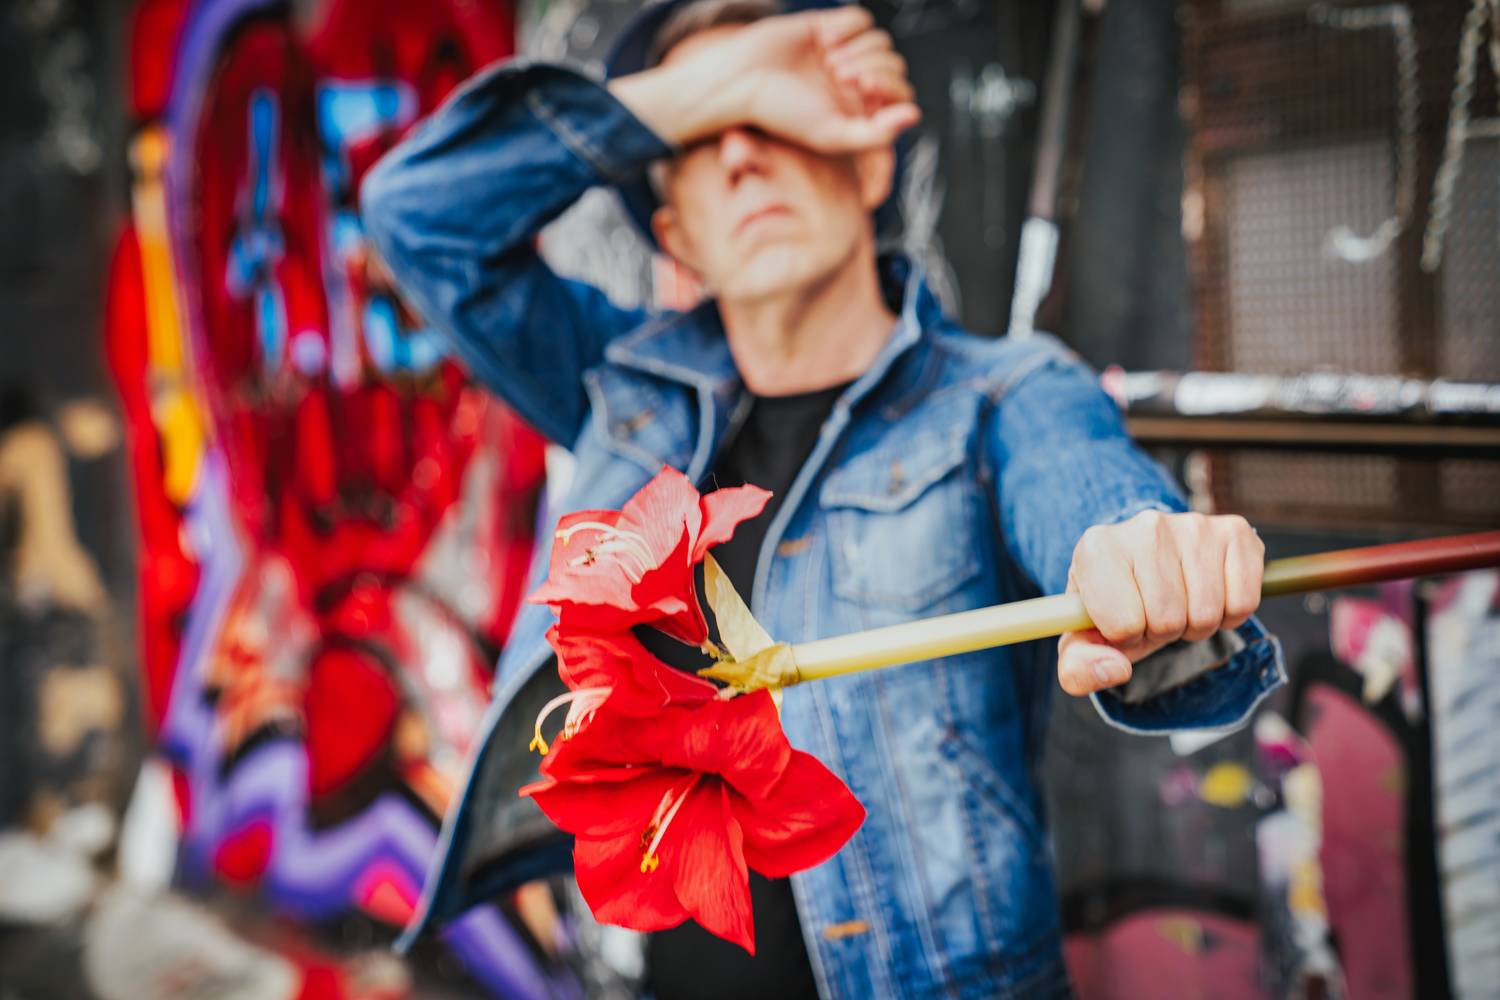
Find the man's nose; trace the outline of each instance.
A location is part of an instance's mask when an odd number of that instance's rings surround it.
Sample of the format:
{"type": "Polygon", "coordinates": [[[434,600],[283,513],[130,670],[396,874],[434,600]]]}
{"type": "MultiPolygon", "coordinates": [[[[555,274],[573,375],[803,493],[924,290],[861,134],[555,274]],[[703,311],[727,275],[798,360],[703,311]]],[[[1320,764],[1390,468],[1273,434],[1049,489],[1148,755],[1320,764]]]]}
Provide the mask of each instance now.
{"type": "Polygon", "coordinates": [[[753,130],[742,127],[732,127],[721,133],[719,141],[719,157],[731,184],[737,183],[744,175],[761,171],[764,165],[765,139],[753,130]]]}

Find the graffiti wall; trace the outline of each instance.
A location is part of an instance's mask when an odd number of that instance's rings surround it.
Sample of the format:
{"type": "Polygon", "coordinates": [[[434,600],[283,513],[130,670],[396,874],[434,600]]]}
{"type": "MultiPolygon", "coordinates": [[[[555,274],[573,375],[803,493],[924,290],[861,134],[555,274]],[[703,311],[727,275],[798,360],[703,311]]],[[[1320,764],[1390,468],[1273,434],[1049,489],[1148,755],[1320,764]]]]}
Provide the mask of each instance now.
{"type": "MultiPolygon", "coordinates": [[[[0,964],[0,993],[45,986],[61,997],[164,995],[159,984],[110,974],[122,968],[231,968],[248,996],[631,996],[639,942],[588,923],[567,883],[532,887],[470,912],[410,963],[442,972],[433,994],[391,960],[349,963],[209,920],[210,912],[244,914],[373,956],[412,912],[518,600],[550,459],[538,438],[472,382],[396,292],[359,229],[358,182],[373,162],[475,69],[516,49],[595,67],[636,4],[631,0],[123,0],[21,0],[0,10],[0,69],[19,113],[0,150],[6,240],[0,242],[0,289],[12,338],[0,366],[0,964]],[[114,884],[105,872],[132,865],[130,802],[157,791],[173,831],[156,897],[114,884]],[[10,930],[38,921],[73,921],[81,938],[10,930]]],[[[1500,795],[1494,673],[1500,586],[1494,573],[1266,606],[1263,617],[1283,641],[1294,680],[1244,731],[1210,740],[1139,740],[1104,728],[1088,706],[1057,697],[1046,774],[1070,970],[1081,997],[1485,996],[1500,979],[1500,871],[1494,803],[1500,795]]],[[[1194,336],[1183,231],[1214,212],[1183,196],[1177,3],[1085,5],[1071,153],[1058,178],[1064,231],[1058,283],[1038,317],[1089,357],[1138,367],[1188,367],[1194,336]]],[[[949,307],[976,331],[1004,331],[1044,97],[1053,5],[971,0],[867,0],[910,63],[925,123],[906,140],[888,240],[922,259],[949,307]]],[[[649,254],[607,193],[592,192],[540,239],[556,269],[598,283],[620,302],[684,303],[697,293],[688,275],[649,254]]],[[[1260,523],[1275,555],[1393,539],[1397,530],[1318,538],[1260,523]]],[[[1458,190],[1478,189],[1488,147],[1479,135],[1458,190]]],[[[1494,90],[1481,58],[1476,102],[1494,90]]],[[[1453,56],[1456,37],[1421,49],[1453,56]]]]}
{"type": "MultiPolygon", "coordinates": [[[[180,877],[236,885],[278,910],[314,922],[359,913],[377,927],[395,930],[412,913],[441,822],[486,702],[493,663],[521,594],[545,466],[541,440],[474,384],[394,291],[360,232],[358,182],[377,157],[475,69],[513,50],[512,13],[506,1],[409,3],[339,0],[293,8],[263,0],[144,0],[133,13],[130,47],[130,218],[113,256],[106,341],[127,427],[140,539],[139,624],[147,721],[169,770],[181,826],[180,877]]],[[[454,926],[445,939],[472,976],[500,996],[542,993],[550,974],[529,931],[498,908],[481,908],[454,926]]]]}

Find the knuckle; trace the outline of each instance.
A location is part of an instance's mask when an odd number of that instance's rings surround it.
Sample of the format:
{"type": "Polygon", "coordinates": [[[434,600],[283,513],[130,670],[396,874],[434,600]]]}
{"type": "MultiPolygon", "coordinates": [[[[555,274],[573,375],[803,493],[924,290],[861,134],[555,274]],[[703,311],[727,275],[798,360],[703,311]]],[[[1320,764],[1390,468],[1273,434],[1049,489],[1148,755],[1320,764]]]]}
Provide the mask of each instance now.
{"type": "Polygon", "coordinates": [[[1224,616],[1224,607],[1204,602],[1195,602],[1190,609],[1187,618],[1185,631],[1189,633],[1211,633],[1218,628],[1224,616]]]}
{"type": "Polygon", "coordinates": [[[1179,604],[1160,603],[1154,606],[1149,616],[1147,631],[1152,638],[1169,638],[1180,636],[1185,630],[1188,624],[1188,617],[1186,608],[1179,604]]]}
{"type": "Polygon", "coordinates": [[[1136,639],[1145,633],[1147,624],[1143,613],[1115,612],[1095,616],[1091,614],[1101,635],[1111,643],[1121,643],[1136,639]]]}
{"type": "Polygon", "coordinates": [[[1094,558],[1102,551],[1106,543],[1105,529],[1100,526],[1093,526],[1084,531],[1074,549],[1074,561],[1081,562],[1094,558]]]}
{"type": "Polygon", "coordinates": [[[1165,519],[1161,511],[1153,509],[1147,509],[1137,514],[1131,520],[1150,531],[1159,530],[1165,519]]]}
{"type": "Polygon", "coordinates": [[[1177,523],[1181,532],[1191,541],[1200,542],[1206,539],[1212,533],[1208,517],[1198,512],[1187,512],[1177,516],[1177,523]]]}
{"type": "Polygon", "coordinates": [[[1226,603],[1225,616],[1227,618],[1243,620],[1253,614],[1259,605],[1259,596],[1255,594],[1247,594],[1235,598],[1226,603]]]}

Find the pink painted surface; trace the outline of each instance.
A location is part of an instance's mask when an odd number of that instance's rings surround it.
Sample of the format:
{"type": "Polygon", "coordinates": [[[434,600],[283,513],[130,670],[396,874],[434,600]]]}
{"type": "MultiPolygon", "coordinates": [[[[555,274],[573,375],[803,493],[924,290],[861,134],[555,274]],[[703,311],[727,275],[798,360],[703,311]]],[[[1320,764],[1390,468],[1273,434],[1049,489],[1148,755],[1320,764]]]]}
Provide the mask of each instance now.
{"type": "Polygon", "coordinates": [[[1406,912],[1406,888],[1404,868],[1403,800],[1406,771],[1401,751],[1387,728],[1356,699],[1327,685],[1310,686],[1304,728],[1323,781],[1324,836],[1321,855],[1330,923],[1343,966],[1350,1000],[1402,1000],[1412,995],[1412,971],[1406,912]]]}
{"type": "Polygon", "coordinates": [[[1085,1000],[1266,1000],[1260,977],[1260,935],[1256,925],[1217,914],[1184,909],[1157,909],[1139,912],[1112,923],[1099,934],[1071,934],[1064,943],[1066,961],[1078,998],[1085,1000]]]}

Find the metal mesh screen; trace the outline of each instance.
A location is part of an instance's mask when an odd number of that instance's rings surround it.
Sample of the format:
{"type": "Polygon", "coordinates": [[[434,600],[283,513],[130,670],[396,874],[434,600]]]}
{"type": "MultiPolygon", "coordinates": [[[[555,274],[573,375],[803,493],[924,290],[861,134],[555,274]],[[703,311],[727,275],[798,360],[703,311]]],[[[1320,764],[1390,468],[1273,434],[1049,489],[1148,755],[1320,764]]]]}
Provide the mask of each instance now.
{"type": "Polygon", "coordinates": [[[1441,279],[1441,306],[1443,321],[1438,353],[1438,373],[1464,380],[1500,381],[1500,280],[1496,280],[1500,257],[1500,138],[1469,141],[1462,171],[1457,181],[1455,200],[1463,209],[1455,214],[1446,241],[1441,279]]]}
{"type": "Polygon", "coordinates": [[[1357,265],[1331,256],[1324,250],[1328,232],[1343,224],[1364,233],[1378,226],[1392,205],[1392,182],[1389,152],[1377,141],[1284,153],[1246,155],[1225,164],[1225,210],[1234,222],[1226,230],[1228,322],[1231,333],[1225,345],[1230,370],[1287,374],[1325,366],[1386,375],[1401,371],[1397,324],[1394,263],[1389,254],[1357,265]]]}
{"type": "MultiPolygon", "coordinates": [[[[1186,199],[1195,317],[1195,364],[1209,370],[1284,373],[1324,370],[1500,382],[1500,101],[1483,42],[1466,105],[1473,124],[1459,146],[1463,153],[1449,199],[1440,180],[1446,150],[1467,1],[1319,4],[1281,0],[1194,0],[1179,7],[1183,29],[1183,107],[1189,126],[1186,199]],[[1441,263],[1423,267],[1424,246],[1433,243],[1434,201],[1439,202],[1441,263]]],[[[1213,454],[1210,469],[1215,503],[1263,521],[1293,526],[1377,525],[1420,530],[1500,524],[1500,457],[1429,458],[1425,456],[1222,450],[1213,454]]]]}

